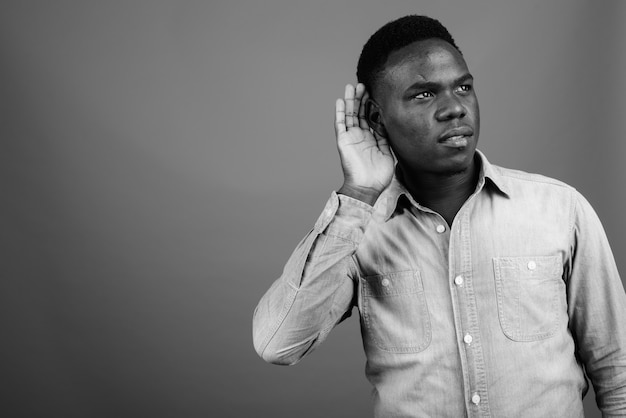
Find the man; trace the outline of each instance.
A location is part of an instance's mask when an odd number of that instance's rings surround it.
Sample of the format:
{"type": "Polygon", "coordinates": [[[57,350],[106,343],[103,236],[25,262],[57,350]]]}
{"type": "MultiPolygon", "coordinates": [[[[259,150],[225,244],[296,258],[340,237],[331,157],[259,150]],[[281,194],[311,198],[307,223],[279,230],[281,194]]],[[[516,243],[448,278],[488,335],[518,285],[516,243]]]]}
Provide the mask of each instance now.
{"type": "Polygon", "coordinates": [[[591,206],[576,190],[556,180],[492,165],[476,147],[480,126],[479,109],[470,72],[452,37],[438,21],[422,16],[408,16],[384,25],[364,46],[358,65],[358,85],[346,87],[345,98],[337,101],[335,125],[345,184],[331,197],[313,229],[297,247],[279,278],[260,301],[254,315],[254,341],[257,352],[268,362],[293,365],[323,341],[333,327],[358,307],[367,362],[366,373],[373,386],[376,417],[582,417],[588,376],[597,392],[597,403],[605,416],[626,416],[626,297],[603,229],[591,206]]]}

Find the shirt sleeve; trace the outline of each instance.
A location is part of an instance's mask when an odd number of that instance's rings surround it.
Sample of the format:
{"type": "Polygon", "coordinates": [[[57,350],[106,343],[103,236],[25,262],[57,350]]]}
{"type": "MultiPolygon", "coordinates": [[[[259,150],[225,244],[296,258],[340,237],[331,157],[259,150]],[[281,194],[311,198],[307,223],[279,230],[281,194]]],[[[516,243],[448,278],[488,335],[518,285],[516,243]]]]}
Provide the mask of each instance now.
{"type": "Polygon", "coordinates": [[[352,257],[358,247],[373,211],[370,205],[344,195],[339,195],[333,192],[315,226],[298,245],[287,262],[280,278],[275,281],[259,302],[253,315],[253,340],[256,351],[267,362],[286,365],[295,364],[322,342],[334,326],[350,315],[353,306],[358,272],[352,257]]]}
{"type": "Polygon", "coordinates": [[[571,330],[575,338],[578,354],[593,385],[596,393],[596,402],[604,417],[626,416],[626,295],[604,230],[596,214],[588,202],[576,191],[573,221],[570,275],[568,279],[568,306],[571,330]]]}

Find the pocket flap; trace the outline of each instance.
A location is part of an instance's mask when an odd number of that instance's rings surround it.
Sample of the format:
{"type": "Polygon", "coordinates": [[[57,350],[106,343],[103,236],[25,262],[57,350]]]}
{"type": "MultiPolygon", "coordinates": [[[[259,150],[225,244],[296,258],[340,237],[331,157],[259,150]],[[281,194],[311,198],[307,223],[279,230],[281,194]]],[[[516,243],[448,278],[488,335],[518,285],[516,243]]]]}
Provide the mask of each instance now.
{"type": "Polygon", "coordinates": [[[369,276],[364,278],[365,285],[364,288],[365,296],[372,297],[384,297],[405,294],[410,294],[422,291],[421,280],[419,280],[419,271],[402,271],[383,275],[369,276]]]}

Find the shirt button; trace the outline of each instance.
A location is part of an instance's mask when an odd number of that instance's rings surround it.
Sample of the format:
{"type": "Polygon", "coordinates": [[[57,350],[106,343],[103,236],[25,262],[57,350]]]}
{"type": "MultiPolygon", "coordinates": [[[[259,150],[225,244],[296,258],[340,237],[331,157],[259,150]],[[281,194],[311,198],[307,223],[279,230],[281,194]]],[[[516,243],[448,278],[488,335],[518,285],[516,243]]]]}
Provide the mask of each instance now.
{"type": "Polygon", "coordinates": [[[472,336],[470,334],[466,334],[463,339],[465,343],[469,345],[473,340],[472,336]]]}
{"type": "Polygon", "coordinates": [[[463,277],[460,275],[455,277],[454,282],[457,286],[462,286],[464,281],[463,277]]]}
{"type": "Polygon", "coordinates": [[[471,399],[472,403],[475,403],[473,404],[477,405],[479,404],[481,399],[478,393],[474,393],[471,399]]]}
{"type": "Polygon", "coordinates": [[[441,233],[445,232],[446,229],[444,225],[440,224],[438,226],[437,224],[436,231],[439,233],[441,233]]]}
{"type": "Polygon", "coordinates": [[[530,270],[535,270],[536,268],[536,262],[534,261],[529,261],[527,265],[527,268],[530,270]]]}
{"type": "Polygon", "coordinates": [[[390,282],[389,279],[385,278],[381,281],[381,284],[385,287],[389,286],[390,282]]]}

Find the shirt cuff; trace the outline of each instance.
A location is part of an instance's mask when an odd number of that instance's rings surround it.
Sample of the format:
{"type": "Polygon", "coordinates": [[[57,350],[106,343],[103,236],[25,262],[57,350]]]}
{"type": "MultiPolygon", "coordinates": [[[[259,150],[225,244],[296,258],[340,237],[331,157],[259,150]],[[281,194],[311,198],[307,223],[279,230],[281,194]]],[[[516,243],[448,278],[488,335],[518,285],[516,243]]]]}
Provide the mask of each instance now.
{"type": "Polygon", "coordinates": [[[326,204],[322,213],[315,224],[315,228],[319,233],[323,233],[358,243],[362,238],[365,228],[371,219],[374,209],[373,207],[366,203],[342,194],[338,194],[334,191],[326,204]]]}

